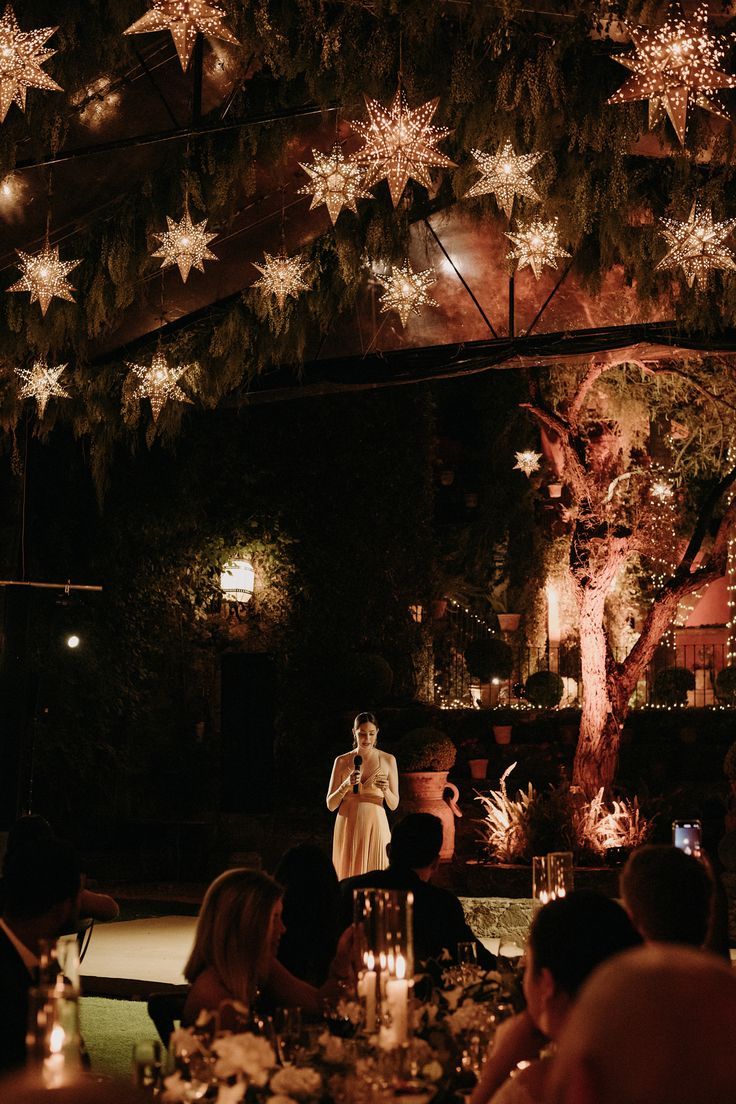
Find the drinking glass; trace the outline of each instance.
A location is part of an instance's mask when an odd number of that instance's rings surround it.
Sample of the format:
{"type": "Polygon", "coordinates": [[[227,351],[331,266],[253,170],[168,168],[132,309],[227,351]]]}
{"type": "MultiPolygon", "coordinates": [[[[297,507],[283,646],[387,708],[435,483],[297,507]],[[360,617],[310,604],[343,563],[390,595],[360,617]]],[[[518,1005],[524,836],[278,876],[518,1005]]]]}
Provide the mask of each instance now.
{"type": "Polygon", "coordinates": [[[163,1066],[163,1050],[160,1042],[152,1040],[135,1044],[133,1048],[133,1081],[137,1088],[156,1091],[161,1085],[163,1066]]]}
{"type": "Polygon", "coordinates": [[[282,1065],[286,1066],[294,1064],[301,1041],[301,1008],[277,1008],[274,1017],[274,1027],[279,1059],[282,1065]]]}
{"type": "Polygon", "coordinates": [[[539,905],[544,905],[550,900],[547,858],[546,856],[534,856],[532,859],[532,898],[539,905]]]}
{"type": "Polygon", "coordinates": [[[571,852],[552,852],[547,855],[548,880],[551,897],[564,897],[574,889],[574,877],[573,856],[571,852]]]}

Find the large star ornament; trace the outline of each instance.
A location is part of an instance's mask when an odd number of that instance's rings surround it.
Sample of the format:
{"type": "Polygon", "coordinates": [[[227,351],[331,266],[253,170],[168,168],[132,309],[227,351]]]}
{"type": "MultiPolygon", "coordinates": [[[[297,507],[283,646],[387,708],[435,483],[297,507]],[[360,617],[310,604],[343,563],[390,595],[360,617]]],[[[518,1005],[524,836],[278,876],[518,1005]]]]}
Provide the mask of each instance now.
{"type": "Polygon", "coordinates": [[[170,366],[162,352],[158,351],[153,356],[151,364],[147,366],[128,362],[127,367],[139,379],[135,389],[135,398],[147,398],[150,402],[153,420],[156,422],[165,403],[170,400],[186,403],[193,402],[178,385],[179,378],[196,365],[170,366]]]}
{"type": "Polygon", "coordinates": [[[303,260],[301,254],[289,256],[282,250],[276,256],[265,252],[263,261],[261,265],[253,263],[255,268],[262,274],[260,279],[256,280],[252,286],[261,290],[265,296],[274,296],[277,302],[279,309],[283,310],[287,297],[296,297],[303,291],[308,289],[309,283],[303,278],[311,262],[303,260]]]}
{"type": "Polygon", "coordinates": [[[154,7],[123,32],[127,35],[169,30],[172,34],[182,69],[187,70],[194,47],[197,33],[238,45],[239,41],[223,23],[226,13],[222,8],[205,0],[154,0],[154,7]]]}
{"type": "Polygon", "coordinates": [[[57,52],[45,47],[45,42],[59,29],[55,27],[40,28],[27,32],[20,31],[12,6],[6,5],[0,25],[0,123],[4,120],[13,101],[25,111],[27,89],[33,87],[49,90],[63,90],[40,66],[57,52]]]}
{"type": "Polygon", "coordinates": [[[19,265],[22,275],[20,279],[7,290],[14,292],[30,291],[30,302],[38,301],[44,317],[52,297],[57,297],[74,303],[73,288],[67,279],[68,274],[82,262],[78,260],[63,262],[59,260],[59,246],[50,246],[47,242],[39,253],[31,255],[18,250],[19,265]]]}
{"type": "Polygon", "coordinates": [[[404,327],[411,313],[419,313],[422,306],[440,306],[435,299],[428,295],[428,288],[436,282],[436,274],[432,268],[421,271],[413,272],[407,259],[401,266],[393,266],[388,274],[376,277],[378,281],[385,289],[384,293],[380,298],[382,314],[391,311],[397,311],[404,327]]]}
{"type": "Polygon", "coordinates": [[[539,470],[542,455],[533,450],[524,450],[515,452],[516,462],[513,470],[521,470],[528,478],[535,472],[539,470]]]}
{"type": "Polygon", "coordinates": [[[64,364],[49,368],[45,358],[40,358],[33,363],[31,368],[16,367],[15,372],[23,381],[19,394],[23,398],[33,397],[36,401],[39,417],[43,417],[48,400],[52,397],[69,398],[68,394],[58,382],[60,376],[68,365],[64,364]]]}
{"type": "Polygon", "coordinates": [[[185,283],[192,267],[204,273],[204,260],[219,260],[209,249],[208,245],[217,235],[206,232],[207,219],[194,225],[187,207],[179,224],[167,215],[167,232],[153,235],[160,241],[160,248],[150,255],[155,258],[163,258],[161,268],[176,264],[185,283]]]}
{"type": "Polygon", "coordinates": [[[696,281],[702,288],[706,283],[710,272],[715,269],[736,270],[736,258],[733,252],[723,244],[724,239],[735,231],[736,218],[714,223],[711,210],[700,206],[697,200],[693,203],[688,220],[683,222],[668,218],[661,219],[663,227],[662,233],[669,247],[668,253],[657,264],[656,269],[671,269],[681,265],[690,288],[696,281]]]}
{"type": "Polygon", "coordinates": [[[529,178],[529,172],[542,157],[542,153],[535,152],[516,156],[511,142],[507,140],[495,155],[475,149],[470,150],[483,176],[465,194],[465,198],[493,194],[509,220],[511,220],[514,200],[516,196],[526,197],[538,203],[540,198],[529,178]]]}
{"type": "Polygon", "coordinates": [[[690,99],[699,107],[718,115],[727,117],[716,90],[736,87],[736,78],[720,69],[726,50],[722,43],[708,32],[708,4],[702,3],[689,22],[683,17],[681,4],[672,4],[668,19],[657,28],[628,26],[635,53],[615,59],[634,73],[608,101],[613,104],[645,99],[649,101],[649,129],[656,126],[665,110],[682,145],[685,140],[690,99]]]}
{"type": "Polygon", "coordinates": [[[354,156],[355,163],[365,166],[364,185],[371,187],[383,178],[387,179],[394,207],[398,204],[409,178],[415,180],[427,188],[431,187],[430,167],[454,167],[455,163],[435,148],[436,144],[448,136],[450,129],[430,125],[439,103],[438,97],[416,108],[410,109],[403,90],[399,88],[390,107],[385,107],[377,101],[365,96],[368,122],[355,121],[350,124],[364,139],[365,144],[354,156]]]}
{"type": "Polygon", "coordinates": [[[372,198],[372,194],[364,190],[362,180],[363,174],[359,166],[354,162],[345,158],[340,145],[335,143],[329,155],[313,149],[312,154],[314,160],[311,164],[299,163],[301,167],[311,178],[311,182],[299,188],[299,194],[312,195],[311,210],[324,203],[334,225],[343,207],[357,213],[357,199],[362,198],[372,198]]]}
{"type": "Polygon", "coordinates": [[[515,233],[508,232],[504,233],[511,241],[516,248],[508,253],[508,259],[516,259],[518,269],[528,266],[532,268],[535,278],[540,279],[542,268],[546,265],[557,269],[557,259],[561,257],[569,258],[570,254],[559,245],[557,218],[547,222],[537,220],[526,223],[519,222],[515,233]]]}

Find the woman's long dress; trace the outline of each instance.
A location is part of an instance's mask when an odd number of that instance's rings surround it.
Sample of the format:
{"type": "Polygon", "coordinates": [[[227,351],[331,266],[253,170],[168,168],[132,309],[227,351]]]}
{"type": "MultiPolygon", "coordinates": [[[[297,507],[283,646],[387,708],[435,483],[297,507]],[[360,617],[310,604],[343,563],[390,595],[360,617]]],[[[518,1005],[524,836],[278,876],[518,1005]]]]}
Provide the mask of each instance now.
{"type": "MultiPolygon", "coordinates": [[[[333,863],[340,880],[379,869],[384,869],[389,865],[385,847],[390,840],[390,831],[383,803],[383,792],[373,781],[382,770],[379,752],[379,764],[376,770],[360,784],[359,793],[348,792],[338,808],[333,839],[333,863]]],[[[349,776],[350,767],[346,770],[343,780],[349,776]]]]}

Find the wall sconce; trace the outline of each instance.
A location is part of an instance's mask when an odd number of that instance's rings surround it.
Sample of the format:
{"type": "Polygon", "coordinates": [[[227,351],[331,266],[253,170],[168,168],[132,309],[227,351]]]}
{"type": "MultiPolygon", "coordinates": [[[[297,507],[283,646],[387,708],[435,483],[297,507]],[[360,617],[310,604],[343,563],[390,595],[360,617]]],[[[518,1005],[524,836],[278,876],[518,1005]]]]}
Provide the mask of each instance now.
{"type": "Polygon", "coordinates": [[[222,610],[228,618],[233,617],[240,621],[247,610],[247,604],[253,597],[255,577],[254,567],[250,561],[238,559],[231,561],[224,565],[220,577],[220,587],[222,594],[222,610]]]}

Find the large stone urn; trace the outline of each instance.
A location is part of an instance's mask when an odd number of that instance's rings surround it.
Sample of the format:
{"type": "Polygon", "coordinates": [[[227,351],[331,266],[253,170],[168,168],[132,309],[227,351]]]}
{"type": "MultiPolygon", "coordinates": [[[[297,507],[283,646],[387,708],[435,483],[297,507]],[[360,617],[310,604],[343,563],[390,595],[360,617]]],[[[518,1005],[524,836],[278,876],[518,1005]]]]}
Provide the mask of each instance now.
{"type": "Polygon", "coordinates": [[[400,809],[402,814],[413,812],[429,813],[438,817],[443,823],[443,841],[440,856],[440,860],[451,860],[454,854],[455,836],[455,817],[461,817],[462,813],[457,804],[459,792],[455,785],[447,781],[448,771],[442,772],[409,772],[400,774],[400,809]]]}

